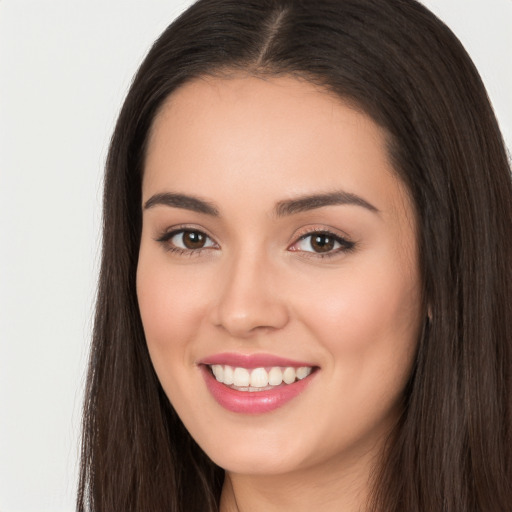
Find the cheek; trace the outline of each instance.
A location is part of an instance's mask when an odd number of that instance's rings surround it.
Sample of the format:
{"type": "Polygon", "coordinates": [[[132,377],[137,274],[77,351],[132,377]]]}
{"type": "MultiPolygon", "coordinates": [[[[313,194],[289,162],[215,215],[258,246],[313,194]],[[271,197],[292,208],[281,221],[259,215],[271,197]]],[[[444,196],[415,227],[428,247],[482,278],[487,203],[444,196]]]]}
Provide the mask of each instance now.
{"type": "Polygon", "coordinates": [[[187,428],[201,438],[209,437],[208,423],[202,414],[198,416],[199,411],[204,412],[208,406],[208,397],[202,392],[203,380],[197,368],[193,351],[207,309],[205,304],[206,290],[210,283],[207,275],[193,267],[170,265],[165,256],[146,254],[141,250],[137,275],[137,293],[140,312],[149,353],[154,369],[167,396],[187,428]]]}
{"type": "Polygon", "coordinates": [[[190,409],[190,404],[200,407],[197,388],[189,384],[197,372],[192,351],[202,318],[204,318],[204,281],[188,275],[187,271],[169,265],[164,258],[146,257],[141,253],[137,275],[137,293],[141,317],[149,353],[154,369],[165,392],[182,419],[187,420],[187,424],[194,424],[194,408],[190,409]]]}
{"type": "Polygon", "coordinates": [[[331,409],[333,401],[338,405],[325,420],[324,429],[341,442],[351,443],[366,432],[385,431],[394,420],[401,397],[413,365],[421,323],[421,303],[418,283],[416,277],[404,278],[404,274],[389,268],[387,272],[371,271],[371,266],[364,272],[353,271],[336,279],[336,284],[328,280],[317,287],[309,287],[311,293],[308,300],[303,300],[300,305],[301,315],[310,332],[328,355],[328,362],[323,368],[328,389],[315,417],[321,422],[321,411],[331,409]],[[317,300],[322,294],[325,300],[317,300]]]}
{"type": "Polygon", "coordinates": [[[205,310],[204,301],[204,280],[196,274],[189,276],[187,271],[165,263],[165,258],[146,256],[141,252],[137,274],[137,293],[140,312],[148,347],[155,366],[158,372],[159,358],[173,361],[178,357],[185,358],[184,350],[190,340],[194,338],[205,310]]]}
{"type": "Polygon", "coordinates": [[[385,372],[391,381],[402,381],[408,376],[416,348],[421,322],[421,306],[419,281],[415,272],[401,272],[398,267],[388,266],[384,272],[380,266],[366,266],[364,272],[353,269],[335,279],[327,280],[309,288],[308,299],[303,299],[299,306],[302,318],[316,338],[329,352],[336,369],[341,368],[346,379],[370,386],[375,377],[385,372]]]}

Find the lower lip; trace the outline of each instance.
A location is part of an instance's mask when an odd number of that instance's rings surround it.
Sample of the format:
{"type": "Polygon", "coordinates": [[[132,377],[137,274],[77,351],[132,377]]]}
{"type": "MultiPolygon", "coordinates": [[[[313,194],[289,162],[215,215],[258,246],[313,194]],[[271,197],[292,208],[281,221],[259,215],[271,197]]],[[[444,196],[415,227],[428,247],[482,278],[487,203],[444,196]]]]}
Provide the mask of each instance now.
{"type": "Polygon", "coordinates": [[[201,368],[207,387],[214,398],[222,407],[232,412],[246,414],[258,414],[270,412],[284,405],[300,394],[308,385],[316,372],[314,372],[307,377],[290,384],[283,384],[271,390],[250,392],[239,391],[231,388],[217,381],[207,366],[201,364],[201,368]]]}

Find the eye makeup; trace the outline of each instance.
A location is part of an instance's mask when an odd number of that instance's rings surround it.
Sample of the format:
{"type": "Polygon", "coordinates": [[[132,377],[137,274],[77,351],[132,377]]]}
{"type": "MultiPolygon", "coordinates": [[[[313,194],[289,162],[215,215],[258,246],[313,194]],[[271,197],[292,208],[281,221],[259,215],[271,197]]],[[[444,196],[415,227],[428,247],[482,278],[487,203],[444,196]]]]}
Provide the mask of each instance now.
{"type": "Polygon", "coordinates": [[[304,253],[311,257],[332,257],[342,253],[352,252],[355,248],[356,244],[348,239],[323,228],[310,231],[304,234],[287,249],[290,251],[295,251],[304,253]]]}
{"type": "Polygon", "coordinates": [[[168,231],[166,231],[155,240],[162,245],[166,251],[179,255],[184,255],[189,256],[201,254],[205,250],[218,249],[219,247],[217,243],[213,241],[211,237],[201,230],[185,226],[181,226],[168,231]]]}
{"type": "MultiPolygon", "coordinates": [[[[322,227],[322,228],[309,229],[299,236],[300,237],[287,248],[288,251],[302,253],[307,257],[322,258],[335,256],[344,253],[350,252],[355,249],[356,244],[347,238],[322,227]]],[[[220,249],[220,247],[210,236],[200,229],[195,229],[189,226],[180,226],[167,231],[155,239],[156,241],[164,246],[166,251],[179,255],[199,255],[205,250],[220,249]]]]}

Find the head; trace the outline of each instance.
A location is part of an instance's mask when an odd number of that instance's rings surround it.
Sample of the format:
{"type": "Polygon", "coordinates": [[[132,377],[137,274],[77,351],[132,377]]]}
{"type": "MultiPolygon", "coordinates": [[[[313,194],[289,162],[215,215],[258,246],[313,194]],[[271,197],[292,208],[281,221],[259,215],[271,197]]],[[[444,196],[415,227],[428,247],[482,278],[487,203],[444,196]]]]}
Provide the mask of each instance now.
{"type": "Polygon", "coordinates": [[[464,50],[449,30],[418,3],[400,0],[382,1],[359,0],[308,2],[277,0],[250,2],[207,0],[196,3],[162,34],[139,69],[118,120],[108,159],[105,185],[103,258],[87,402],[85,457],[94,463],[84,466],[82,485],[93,482],[85,472],[94,470],[93,500],[114,501],[115,491],[129,503],[149,507],[151,496],[160,495],[163,508],[175,500],[175,510],[189,510],[217,502],[222,473],[195,444],[169,403],[151,363],[140,313],[136,282],[141,245],[144,178],[154,132],[174,100],[198,84],[228,82],[243,77],[269,84],[290,80],[369,120],[378,131],[388,167],[411,225],[417,306],[414,312],[414,346],[410,348],[400,396],[383,457],[388,469],[376,470],[374,497],[385,511],[390,502],[404,502],[404,510],[439,510],[438,495],[453,507],[465,504],[468,511],[484,498],[500,500],[504,494],[508,452],[489,432],[498,428],[506,439],[505,425],[510,425],[510,406],[506,389],[510,389],[510,329],[504,320],[511,314],[511,276],[507,263],[511,255],[512,227],[510,172],[499,131],[481,81],[464,50]],[[202,496],[188,492],[202,481],[202,496]],[[487,481],[502,473],[492,492],[487,481]],[[113,464],[127,468],[111,477],[113,464]],[[478,483],[474,492],[467,485],[469,478],[478,483]],[[162,479],[152,477],[157,466],[162,479]]]}
{"type": "Polygon", "coordinates": [[[339,97],[294,77],[266,78],[238,75],[196,79],[173,93],[154,121],[147,150],[142,187],[143,222],[137,274],[137,295],[146,341],[155,370],[164,390],[188,431],[213,461],[234,475],[280,476],[287,475],[321,481],[328,475],[363,473],[400,414],[403,391],[411,372],[420,331],[427,317],[421,294],[414,208],[393,170],[386,147],[386,134],[368,116],[341,101],[339,97]],[[226,385],[235,374],[234,385],[243,387],[251,372],[254,383],[266,388],[267,373],[277,379],[287,366],[291,381],[301,369],[304,379],[268,391],[231,393],[214,381],[211,371],[226,385]]]}

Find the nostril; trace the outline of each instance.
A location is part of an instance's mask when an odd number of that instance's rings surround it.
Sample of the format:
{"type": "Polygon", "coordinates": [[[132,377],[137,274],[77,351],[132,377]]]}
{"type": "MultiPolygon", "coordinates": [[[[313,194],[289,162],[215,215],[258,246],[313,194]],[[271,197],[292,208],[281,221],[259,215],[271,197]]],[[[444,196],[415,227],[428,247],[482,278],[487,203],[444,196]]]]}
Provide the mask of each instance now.
{"type": "Polygon", "coordinates": [[[286,305],[270,298],[265,300],[250,299],[235,301],[224,301],[217,306],[212,316],[212,320],[215,326],[223,329],[233,336],[242,338],[283,328],[289,322],[289,317],[286,305]]]}

